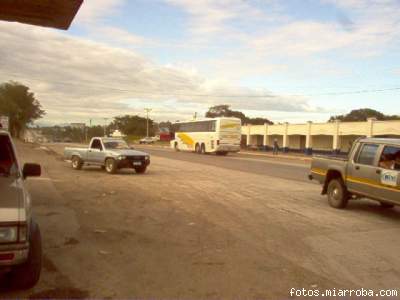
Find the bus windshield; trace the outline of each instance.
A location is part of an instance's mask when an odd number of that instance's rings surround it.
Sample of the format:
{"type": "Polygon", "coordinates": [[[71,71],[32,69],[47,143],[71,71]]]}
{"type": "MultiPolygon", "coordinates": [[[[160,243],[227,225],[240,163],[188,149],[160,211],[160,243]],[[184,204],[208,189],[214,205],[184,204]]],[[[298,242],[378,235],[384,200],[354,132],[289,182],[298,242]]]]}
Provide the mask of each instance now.
{"type": "Polygon", "coordinates": [[[221,119],[220,122],[220,131],[239,131],[240,133],[241,127],[241,122],[238,118],[238,120],[232,119],[221,119]]]}

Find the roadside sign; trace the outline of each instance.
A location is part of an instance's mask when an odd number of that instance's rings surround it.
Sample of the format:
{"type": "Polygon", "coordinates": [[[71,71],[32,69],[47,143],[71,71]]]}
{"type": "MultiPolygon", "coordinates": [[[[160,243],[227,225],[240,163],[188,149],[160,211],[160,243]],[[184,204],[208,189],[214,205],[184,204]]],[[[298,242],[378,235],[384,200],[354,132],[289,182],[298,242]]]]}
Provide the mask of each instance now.
{"type": "Polygon", "coordinates": [[[3,130],[7,130],[8,132],[9,128],[9,118],[6,116],[0,116],[0,122],[1,126],[0,126],[3,130]]]}

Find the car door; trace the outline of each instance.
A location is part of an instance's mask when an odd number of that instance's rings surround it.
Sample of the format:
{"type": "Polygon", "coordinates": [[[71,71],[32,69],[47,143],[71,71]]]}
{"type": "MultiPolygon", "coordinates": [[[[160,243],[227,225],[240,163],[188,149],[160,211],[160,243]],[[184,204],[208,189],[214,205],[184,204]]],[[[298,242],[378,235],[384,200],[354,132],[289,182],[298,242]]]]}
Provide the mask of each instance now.
{"type": "Polygon", "coordinates": [[[102,144],[100,139],[93,139],[89,149],[88,152],[88,162],[99,164],[103,162],[104,158],[104,148],[102,144]]]}
{"type": "Polygon", "coordinates": [[[390,166],[390,164],[385,164],[383,160],[386,160],[394,162],[396,153],[400,153],[400,146],[384,145],[382,149],[379,161],[379,164],[374,175],[374,180],[380,188],[374,188],[374,198],[381,200],[394,202],[400,203],[400,168],[397,166],[390,166]]]}
{"type": "Polygon", "coordinates": [[[346,180],[348,189],[352,192],[367,196],[371,196],[375,194],[376,183],[374,180],[377,170],[378,156],[380,148],[380,144],[368,143],[362,143],[350,162],[349,160],[346,180]]]}

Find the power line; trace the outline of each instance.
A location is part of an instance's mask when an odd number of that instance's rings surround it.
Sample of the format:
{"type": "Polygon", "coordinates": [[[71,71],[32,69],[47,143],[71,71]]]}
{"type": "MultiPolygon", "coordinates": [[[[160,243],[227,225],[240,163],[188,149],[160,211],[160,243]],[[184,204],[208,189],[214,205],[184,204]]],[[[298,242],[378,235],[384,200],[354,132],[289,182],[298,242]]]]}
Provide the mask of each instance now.
{"type": "MultiPolygon", "coordinates": [[[[130,89],[106,86],[102,85],[98,83],[87,81],[82,81],[83,83],[68,82],[62,81],[49,80],[45,80],[38,78],[33,77],[27,78],[14,73],[6,74],[27,80],[30,80],[42,82],[47,82],[58,85],[86,87],[111,91],[126,92],[136,93],[138,94],[150,96],[168,96],[191,97],[204,97],[227,98],[271,98],[282,97],[282,96],[271,94],[273,93],[253,94],[200,94],[165,92],[152,92],[134,89],[130,89]]],[[[301,97],[324,96],[337,96],[359,94],[364,94],[385,92],[394,91],[399,91],[400,87],[393,87],[391,88],[369,89],[365,89],[349,91],[345,91],[321,93],[297,94],[289,94],[283,96],[292,97],[301,97]]]]}

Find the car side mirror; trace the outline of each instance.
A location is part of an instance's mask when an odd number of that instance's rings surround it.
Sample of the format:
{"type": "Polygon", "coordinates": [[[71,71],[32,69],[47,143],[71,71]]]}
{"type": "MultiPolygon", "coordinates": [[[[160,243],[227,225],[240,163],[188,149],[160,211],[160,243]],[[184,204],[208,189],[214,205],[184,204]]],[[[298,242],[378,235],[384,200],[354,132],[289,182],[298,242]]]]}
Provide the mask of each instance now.
{"type": "Polygon", "coordinates": [[[34,177],[41,176],[41,167],[39,164],[27,163],[26,163],[23,168],[22,174],[23,172],[23,177],[24,179],[28,177],[34,177]]]}

